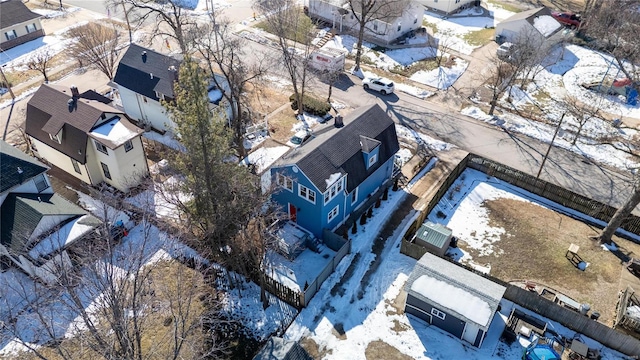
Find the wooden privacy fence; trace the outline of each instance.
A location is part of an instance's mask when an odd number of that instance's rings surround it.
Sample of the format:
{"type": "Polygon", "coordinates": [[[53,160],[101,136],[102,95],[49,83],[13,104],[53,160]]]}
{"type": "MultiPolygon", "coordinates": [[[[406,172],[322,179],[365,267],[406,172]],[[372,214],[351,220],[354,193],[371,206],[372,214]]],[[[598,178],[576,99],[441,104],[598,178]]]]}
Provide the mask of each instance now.
{"type": "Polygon", "coordinates": [[[342,245],[336,252],[333,258],[327,263],[325,267],[316,278],[301,291],[292,289],[282,284],[268,275],[269,274],[265,274],[265,289],[276,296],[283,301],[299,309],[306,307],[315,294],[319,289],[322,284],[333,272],[341,260],[350,252],[351,246],[351,241],[344,239],[326,230],[324,236],[326,237],[328,232],[331,239],[330,243],[334,246],[341,243],[342,245]]]}
{"type": "MultiPolygon", "coordinates": [[[[480,171],[540,196],[604,222],[607,223],[618,209],[589,198],[543,180],[537,179],[533,176],[507,166],[474,154],[469,154],[466,159],[466,166],[480,171]]],[[[632,214],[627,217],[620,227],[634,234],[640,234],[640,217],[632,214]]]]}

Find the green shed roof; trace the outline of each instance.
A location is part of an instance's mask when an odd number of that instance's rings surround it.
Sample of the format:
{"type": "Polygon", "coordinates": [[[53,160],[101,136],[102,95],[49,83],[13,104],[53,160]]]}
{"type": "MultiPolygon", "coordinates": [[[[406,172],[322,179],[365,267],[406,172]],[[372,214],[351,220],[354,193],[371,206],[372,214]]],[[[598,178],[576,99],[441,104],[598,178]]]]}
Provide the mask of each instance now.
{"type": "Polygon", "coordinates": [[[449,239],[452,234],[452,230],[441,224],[438,224],[427,221],[420,227],[415,236],[419,239],[436,247],[441,248],[446,244],[448,244],[449,239]]]}

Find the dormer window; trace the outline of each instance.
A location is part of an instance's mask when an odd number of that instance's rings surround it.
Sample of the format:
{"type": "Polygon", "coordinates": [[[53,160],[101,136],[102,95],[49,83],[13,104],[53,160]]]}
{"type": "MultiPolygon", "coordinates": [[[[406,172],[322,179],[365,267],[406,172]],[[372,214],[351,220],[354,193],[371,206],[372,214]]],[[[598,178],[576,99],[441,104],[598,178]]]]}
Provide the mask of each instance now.
{"type": "Polygon", "coordinates": [[[62,140],[62,129],[60,129],[60,131],[56,134],[49,134],[49,136],[51,140],[56,142],[59,144],[61,144],[62,140]]]}
{"type": "Polygon", "coordinates": [[[372,167],[377,161],[377,154],[374,154],[369,157],[368,166],[368,168],[372,167]]]}
{"type": "Polygon", "coordinates": [[[329,202],[335,197],[343,191],[343,188],[344,178],[341,178],[329,188],[327,190],[324,194],[324,203],[325,205],[329,202]]]}
{"type": "Polygon", "coordinates": [[[165,100],[165,98],[164,94],[160,93],[156,91],[155,93],[157,98],[161,100],[165,100]]]}

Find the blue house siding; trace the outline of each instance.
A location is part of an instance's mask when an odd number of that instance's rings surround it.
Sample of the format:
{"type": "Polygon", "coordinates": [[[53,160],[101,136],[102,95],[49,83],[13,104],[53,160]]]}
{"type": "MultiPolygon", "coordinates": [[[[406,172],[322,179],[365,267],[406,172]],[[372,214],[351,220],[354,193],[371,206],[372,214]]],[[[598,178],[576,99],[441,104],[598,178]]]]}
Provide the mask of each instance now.
{"type": "Polygon", "coordinates": [[[431,305],[418,299],[410,294],[408,294],[406,302],[405,312],[409,313],[422,319],[455,336],[460,339],[462,338],[465,326],[465,322],[462,320],[448,313],[442,308],[435,307],[439,311],[445,314],[444,320],[431,314],[431,312],[434,307],[431,305]]]}
{"type": "Polygon", "coordinates": [[[376,170],[363,182],[358,186],[357,190],[358,194],[357,193],[358,200],[353,204],[351,204],[351,195],[347,203],[347,211],[350,213],[360,206],[368,197],[370,195],[388,179],[392,176],[393,170],[393,164],[394,158],[392,157],[384,164],[376,170]]]}

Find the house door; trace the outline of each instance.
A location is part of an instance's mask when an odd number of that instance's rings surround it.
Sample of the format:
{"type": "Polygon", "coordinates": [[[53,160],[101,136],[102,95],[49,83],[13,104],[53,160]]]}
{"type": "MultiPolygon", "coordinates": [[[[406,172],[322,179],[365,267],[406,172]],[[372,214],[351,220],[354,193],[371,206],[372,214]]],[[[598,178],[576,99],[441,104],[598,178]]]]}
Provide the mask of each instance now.
{"type": "Polygon", "coordinates": [[[479,328],[480,329],[478,325],[470,323],[467,322],[464,330],[462,338],[466,341],[473,345],[475,342],[478,332],[479,328]]]}
{"type": "Polygon", "coordinates": [[[290,203],[289,204],[289,219],[294,222],[297,222],[297,210],[296,206],[290,203]]]}

